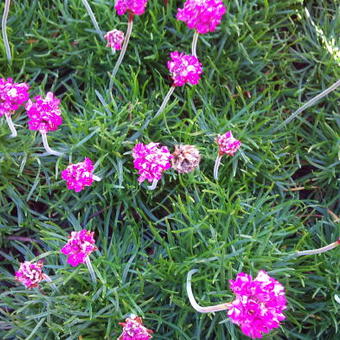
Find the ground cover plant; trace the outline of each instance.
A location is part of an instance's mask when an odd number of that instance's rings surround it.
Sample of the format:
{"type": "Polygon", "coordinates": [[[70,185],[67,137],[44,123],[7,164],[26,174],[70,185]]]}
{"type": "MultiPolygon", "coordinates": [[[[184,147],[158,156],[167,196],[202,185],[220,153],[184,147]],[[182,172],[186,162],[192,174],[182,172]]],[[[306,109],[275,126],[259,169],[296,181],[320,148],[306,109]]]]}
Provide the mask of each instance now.
{"type": "MultiPolygon", "coordinates": [[[[339,93],[335,89],[291,119],[292,113],[339,80],[339,7],[336,1],[315,0],[249,1],[236,0],[225,2],[227,9],[215,31],[197,35],[181,20],[176,20],[177,8],[183,8],[184,1],[148,1],[145,12],[135,20],[126,54],[114,77],[112,72],[120,53],[114,53],[103,35],[115,29],[126,33],[128,16],[118,17],[112,1],[102,0],[88,1],[98,23],[95,28],[83,0],[28,1],[11,1],[7,24],[7,32],[10,50],[6,47],[4,32],[0,41],[0,78],[28,84],[32,104],[36,96],[58,98],[62,123],[46,137],[56,154],[45,152],[41,130],[28,129],[29,118],[23,104],[11,116],[18,135],[14,139],[4,116],[0,118],[0,339],[117,339],[127,327],[144,324],[140,331],[156,339],[247,339],[235,322],[238,316],[228,310],[201,314],[192,307],[187,294],[187,273],[196,302],[202,307],[233,302],[238,278],[246,277],[251,281],[268,274],[285,289],[287,308],[283,310],[285,319],[265,337],[275,339],[337,339],[339,335],[339,247],[335,248],[339,235],[340,209],[339,192],[340,138],[339,93]],[[159,143],[174,155],[153,190],[148,190],[148,181],[137,181],[142,174],[134,166],[133,150],[137,146],[159,143]],[[203,68],[199,82],[176,87],[166,105],[161,106],[174,81],[167,66],[171,52],[190,54],[193,49],[203,68]],[[215,159],[220,155],[216,138],[230,132],[241,143],[232,155],[225,153],[214,174],[215,159]],[[71,232],[74,239],[89,237],[90,248],[78,257],[69,246],[71,232]],[[193,163],[183,171],[180,144],[193,156],[193,163]],[[334,244],[321,254],[296,253],[329,245],[334,244]],[[72,182],[72,173],[80,170],[81,184],[72,182]],[[35,269],[33,280],[27,281],[24,274],[35,269]],[[26,260],[35,263],[34,269],[27,263],[20,267],[26,260]]],[[[0,13],[5,11],[1,2],[0,13]]]]}

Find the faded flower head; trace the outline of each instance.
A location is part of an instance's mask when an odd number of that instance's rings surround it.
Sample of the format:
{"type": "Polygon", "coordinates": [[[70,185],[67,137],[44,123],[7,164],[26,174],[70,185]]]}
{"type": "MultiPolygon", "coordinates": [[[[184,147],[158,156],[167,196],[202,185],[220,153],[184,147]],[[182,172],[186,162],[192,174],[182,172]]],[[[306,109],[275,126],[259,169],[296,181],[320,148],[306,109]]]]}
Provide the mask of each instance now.
{"type": "Polygon", "coordinates": [[[4,115],[11,115],[22,105],[29,99],[29,92],[28,94],[29,86],[27,83],[14,83],[12,78],[6,78],[8,79],[0,78],[0,117],[4,115]]]}
{"type": "Polygon", "coordinates": [[[22,263],[21,262],[19,270],[15,273],[15,277],[17,281],[21,282],[25,287],[30,289],[33,288],[38,287],[40,282],[44,280],[45,280],[46,276],[42,271],[43,266],[43,262],[39,261],[35,263],[31,263],[30,261],[26,261],[22,263]]]}
{"type": "Polygon", "coordinates": [[[230,156],[233,156],[241,146],[241,142],[233,137],[232,133],[233,132],[229,131],[223,135],[219,135],[216,139],[216,141],[219,147],[219,154],[221,155],[226,154],[230,156]]]}
{"type": "Polygon", "coordinates": [[[153,331],[148,329],[143,325],[142,318],[135,315],[131,315],[130,317],[126,319],[124,323],[119,323],[123,328],[122,334],[119,336],[117,340],[148,340],[152,338],[151,333],[152,335],[153,331]]]}
{"type": "Polygon", "coordinates": [[[230,280],[230,287],[236,296],[235,300],[231,304],[227,313],[233,323],[239,325],[243,333],[252,338],[262,338],[263,335],[269,333],[271,329],[279,327],[281,321],[285,319],[283,312],[287,307],[287,303],[285,295],[285,289],[278,281],[271,277],[264,271],[260,270],[256,278],[252,279],[251,275],[244,273],[239,273],[235,280],[230,280]]]}
{"type": "Polygon", "coordinates": [[[175,145],[175,150],[172,155],[173,155],[173,157],[171,161],[172,163],[172,168],[179,172],[180,173],[188,173],[192,171],[196,168],[197,168],[200,162],[201,158],[200,154],[198,150],[195,146],[191,145],[175,145]]]}
{"type": "Polygon", "coordinates": [[[106,33],[104,37],[107,41],[107,43],[106,47],[110,47],[113,49],[117,50],[121,50],[124,39],[124,32],[123,32],[119,30],[115,29],[106,33]]]}
{"type": "Polygon", "coordinates": [[[138,171],[139,176],[138,180],[141,184],[145,179],[151,183],[155,180],[160,180],[163,172],[171,167],[171,160],[173,157],[166,146],[162,146],[158,143],[151,143],[147,144],[139,143],[135,145],[132,151],[132,155],[134,159],[134,166],[138,171]]]}
{"type": "Polygon", "coordinates": [[[182,86],[187,83],[194,85],[199,83],[200,76],[203,72],[202,68],[202,64],[199,62],[198,58],[192,55],[188,55],[175,51],[170,54],[171,60],[168,61],[167,66],[171,74],[173,81],[173,86],[182,86]]]}
{"type": "Polygon", "coordinates": [[[84,229],[77,232],[75,231],[71,232],[68,242],[62,247],[60,251],[64,254],[68,256],[67,262],[74,267],[80,264],[85,262],[86,257],[90,255],[94,251],[97,249],[95,245],[94,232],[93,232],[84,229]]]}
{"type": "Polygon", "coordinates": [[[90,158],[85,158],[83,162],[81,162],[74,164],[70,164],[66,169],[61,172],[62,179],[66,181],[67,188],[70,190],[74,190],[75,192],[79,192],[83,190],[87,186],[91,186],[94,180],[93,175],[94,168],[93,163],[90,158]]]}
{"type": "Polygon", "coordinates": [[[222,17],[226,12],[226,8],[222,0],[186,0],[183,9],[178,9],[176,18],[181,21],[185,22],[190,29],[195,29],[198,33],[203,34],[215,31],[216,26],[220,24],[222,17]]]}
{"type": "Polygon", "coordinates": [[[123,15],[127,12],[132,14],[135,15],[142,15],[145,11],[146,6],[148,0],[116,0],[115,7],[116,10],[118,15],[123,15]]]}
{"type": "Polygon", "coordinates": [[[29,118],[28,124],[30,130],[37,130],[45,133],[57,130],[62,123],[62,118],[60,109],[59,104],[60,104],[60,100],[54,96],[53,92],[48,92],[45,98],[38,96],[34,97],[35,102],[29,100],[26,105],[27,114],[29,118]]]}

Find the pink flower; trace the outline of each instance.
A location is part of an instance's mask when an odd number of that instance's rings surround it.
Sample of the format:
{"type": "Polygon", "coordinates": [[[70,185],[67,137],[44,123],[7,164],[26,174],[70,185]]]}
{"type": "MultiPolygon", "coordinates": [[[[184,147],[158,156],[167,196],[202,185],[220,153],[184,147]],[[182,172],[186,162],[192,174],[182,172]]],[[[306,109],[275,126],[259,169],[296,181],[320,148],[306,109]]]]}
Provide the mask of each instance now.
{"type": "Polygon", "coordinates": [[[22,105],[29,99],[29,95],[28,91],[29,89],[29,85],[25,83],[14,83],[12,78],[6,78],[8,79],[0,78],[0,117],[4,115],[11,115],[22,105]]]}
{"type": "Polygon", "coordinates": [[[216,26],[220,24],[222,17],[226,12],[226,8],[222,0],[187,0],[184,4],[184,9],[178,9],[178,12],[176,18],[181,21],[185,22],[190,29],[195,29],[198,33],[203,34],[215,31],[216,26]]]}
{"type": "Polygon", "coordinates": [[[75,192],[79,192],[83,190],[87,186],[91,186],[94,180],[94,176],[93,174],[94,168],[93,163],[90,158],[85,158],[83,162],[81,162],[74,164],[70,164],[66,169],[61,172],[62,179],[66,181],[67,187],[70,190],[74,190],[75,192]]]}
{"type": "Polygon", "coordinates": [[[200,80],[200,76],[203,72],[201,63],[199,62],[198,58],[192,55],[188,55],[175,51],[170,54],[171,60],[168,61],[167,66],[171,74],[173,81],[173,86],[182,86],[187,83],[194,84],[192,85],[198,84],[199,80],[200,80]]]}
{"type": "Polygon", "coordinates": [[[152,335],[153,331],[148,329],[144,326],[143,325],[142,318],[135,315],[131,315],[130,317],[126,319],[124,323],[119,323],[123,328],[122,334],[119,336],[117,340],[148,340],[152,338],[151,333],[152,335]]]}
{"type": "Polygon", "coordinates": [[[134,15],[141,15],[144,13],[146,5],[148,0],[116,0],[115,8],[117,12],[118,15],[123,15],[127,12],[128,12],[134,15]]]}
{"type": "Polygon", "coordinates": [[[261,270],[253,281],[250,275],[243,273],[239,273],[235,280],[230,280],[230,287],[236,296],[235,300],[231,303],[227,313],[232,322],[240,326],[243,333],[252,338],[262,338],[263,334],[269,333],[271,329],[279,327],[281,321],[285,319],[283,312],[287,307],[284,287],[276,280],[269,276],[265,271],[261,270]]]}
{"type": "Polygon", "coordinates": [[[148,143],[150,144],[137,143],[133,149],[132,154],[134,161],[134,166],[138,171],[139,176],[138,180],[140,183],[147,179],[150,183],[156,180],[160,180],[163,172],[171,167],[171,160],[173,157],[170,153],[167,147],[162,146],[158,143],[148,143]]]}
{"type": "Polygon", "coordinates": [[[73,231],[69,237],[69,239],[65,246],[61,250],[62,253],[68,256],[67,262],[74,267],[80,264],[85,262],[87,256],[97,249],[95,245],[94,232],[93,232],[84,229],[78,232],[73,231]]]}
{"type": "Polygon", "coordinates": [[[43,262],[41,261],[36,262],[38,263],[31,263],[30,261],[26,261],[22,263],[21,262],[19,270],[15,273],[15,277],[17,281],[21,282],[25,287],[30,289],[36,287],[38,287],[40,282],[46,279],[47,275],[45,275],[42,271],[43,266],[43,262]]]}
{"type": "Polygon", "coordinates": [[[26,105],[26,108],[29,119],[28,123],[30,130],[37,130],[44,133],[57,130],[58,126],[62,124],[62,120],[60,108],[59,109],[60,100],[54,96],[53,92],[48,92],[45,98],[38,96],[34,97],[35,102],[29,100],[26,105]]]}
{"type": "Polygon", "coordinates": [[[233,132],[229,131],[223,135],[219,135],[216,139],[216,141],[219,147],[219,154],[221,155],[226,154],[230,156],[233,156],[241,146],[241,142],[233,137],[232,133],[233,132]]]}
{"type": "Polygon", "coordinates": [[[106,33],[104,37],[107,41],[107,43],[106,47],[110,47],[116,50],[121,50],[123,41],[124,41],[124,32],[115,29],[106,33]]]}

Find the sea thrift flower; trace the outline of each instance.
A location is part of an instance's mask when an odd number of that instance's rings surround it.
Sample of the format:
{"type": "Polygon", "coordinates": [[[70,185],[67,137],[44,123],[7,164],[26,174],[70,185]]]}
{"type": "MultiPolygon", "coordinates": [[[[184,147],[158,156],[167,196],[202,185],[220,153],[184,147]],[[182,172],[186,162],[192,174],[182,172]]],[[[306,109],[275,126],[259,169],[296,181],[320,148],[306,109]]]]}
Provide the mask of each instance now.
{"type": "Polygon", "coordinates": [[[142,318],[135,315],[131,315],[130,317],[126,319],[124,323],[119,323],[123,328],[122,334],[119,336],[117,340],[148,340],[152,338],[151,333],[152,335],[153,331],[148,329],[143,325],[142,318]]]}
{"type": "Polygon", "coordinates": [[[151,190],[155,188],[157,184],[158,180],[160,180],[162,176],[162,173],[171,167],[171,160],[173,157],[166,146],[162,146],[158,143],[148,143],[150,144],[137,143],[133,149],[132,154],[134,161],[134,166],[138,171],[139,177],[137,182],[141,183],[146,180],[153,184],[149,189],[151,190]]]}
{"type": "Polygon", "coordinates": [[[22,263],[21,262],[19,270],[15,273],[15,277],[17,281],[21,282],[25,287],[30,289],[36,287],[38,287],[40,282],[47,279],[47,275],[42,272],[43,265],[43,261],[39,261],[36,263],[31,263],[30,261],[26,261],[22,263]]]}
{"type": "Polygon", "coordinates": [[[67,187],[70,190],[74,190],[75,192],[79,192],[83,190],[87,186],[91,186],[94,181],[100,181],[101,179],[93,174],[94,168],[93,163],[90,158],[85,158],[83,162],[81,162],[74,164],[70,164],[66,169],[61,172],[62,179],[66,181],[67,187]]]}
{"type": "Polygon", "coordinates": [[[200,153],[196,147],[192,145],[175,145],[175,150],[172,155],[173,155],[173,157],[171,161],[172,165],[172,168],[180,173],[187,173],[191,172],[198,167],[199,164],[201,159],[200,153]]]}
{"type": "Polygon", "coordinates": [[[141,15],[145,12],[145,8],[148,0],[117,0],[115,5],[115,9],[116,9],[118,15],[123,15],[127,12],[132,14],[135,15],[141,15]]]}
{"type": "Polygon", "coordinates": [[[12,78],[6,78],[8,79],[0,78],[0,117],[4,115],[12,133],[12,137],[18,136],[13,123],[11,117],[19,107],[25,104],[29,98],[28,89],[29,91],[29,85],[25,83],[14,83],[12,78]]]}
{"type": "Polygon", "coordinates": [[[124,32],[115,29],[106,33],[104,37],[107,41],[107,43],[106,47],[110,47],[114,50],[121,50],[123,41],[124,41],[124,32]]]}

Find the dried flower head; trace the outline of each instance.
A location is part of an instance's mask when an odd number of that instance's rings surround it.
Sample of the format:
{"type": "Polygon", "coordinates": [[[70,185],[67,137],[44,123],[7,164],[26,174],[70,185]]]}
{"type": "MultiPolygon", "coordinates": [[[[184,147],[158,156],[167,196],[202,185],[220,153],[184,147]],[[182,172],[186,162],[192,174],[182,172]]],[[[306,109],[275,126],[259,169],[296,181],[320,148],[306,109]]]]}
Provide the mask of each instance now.
{"type": "Polygon", "coordinates": [[[219,147],[219,154],[221,155],[226,154],[230,156],[233,156],[241,146],[241,142],[233,137],[232,133],[233,132],[229,131],[223,135],[219,135],[216,139],[216,141],[219,147]]]}
{"type": "Polygon", "coordinates": [[[251,276],[245,273],[239,273],[235,280],[230,280],[230,287],[236,296],[235,300],[231,303],[227,313],[232,322],[240,326],[243,333],[252,338],[262,338],[263,334],[269,333],[271,329],[279,327],[281,321],[285,319],[283,312],[287,307],[284,287],[276,280],[268,275],[265,271],[261,270],[254,280],[251,276]]]}
{"type": "Polygon", "coordinates": [[[94,232],[93,232],[84,229],[77,232],[75,231],[71,232],[68,242],[62,247],[60,251],[64,254],[68,256],[67,262],[74,267],[80,264],[85,262],[87,256],[97,249],[95,245],[94,232]]]}
{"type": "Polygon", "coordinates": [[[107,41],[107,43],[106,47],[110,47],[113,49],[117,50],[121,50],[124,39],[124,32],[123,32],[119,30],[115,29],[106,33],[104,37],[107,41]]]}
{"type": "Polygon", "coordinates": [[[57,130],[62,123],[62,118],[60,109],[59,104],[60,104],[60,100],[54,96],[53,92],[48,92],[45,98],[38,96],[34,97],[35,102],[29,99],[26,105],[27,114],[29,118],[28,124],[30,130],[36,130],[45,133],[57,130]]]}
{"type": "Polygon", "coordinates": [[[198,33],[203,34],[215,31],[217,25],[221,23],[222,16],[226,13],[226,8],[222,0],[186,0],[183,9],[178,9],[176,18],[181,21],[185,22],[190,29],[195,29],[198,33]]]}
{"type": "Polygon", "coordinates": [[[198,150],[195,146],[191,145],[175,145],[175,150],[172,155],[173,155],[173,157],[171,161],[172,163],[172,168],[179,172],[180,173],[188,173],[192,171],[196,168],[197,168],[200,162],[201,158],[200,154],[198,150]]]}
{"type": "Polygon", "coordinates": [[[30,261],[26,261],[22,263],[21,262],[19,270],[15,273],[15,277],[17,281],[21,282],[25,287],[30,289],[36,287],[38,287],[40,282],[46,279],[47,276],[42,272],[43,264],[42,260],[35,263],[31,263],[30,261]]]}
{"type": "Polygon", "coordinates": [[[132,14],[135,15],[142,15],[145,11],[146,6],[148,0],[116,0],[115,7],[116,10],[118,15],[123,15],[127,12],[132,14]]]}
{"type": "Polygon", "coordinates": [[[94,168],[93,163],[90,158],[85,158],[83,162],[81,162],[74,164],[70,164],[66,169],[61,172],[62,179],[66,181],[67,188],[70,190],[74,190],[75,192],[79,192],[83,190],[87,186],[91,186],[94,180],[93,175],[94,168]]]}
{"type": "Polygon", "coordinates": [[[199,84],[200,76],[203,72],[201,63],[199,62],[198,58],[192,55],[188,55],[175,51],[170,54],[171,60],[168,61],[167,66],[171,74],[173,81],[173,86],[182,86],[187,83],[194,84],[192,85],[199,84]]]}
{"type": "Polygon", "coordinates": [[[10,115],[12,114],[29,99],[29,85],[25,83],[14,83],[12,78],[6,78],[8,79],[0,78],[0,117],[4,115],[10,115]]]}
{"type": "Polygon", "coordinates": [[[135,145],[132,151],[132,155],[134,159],[134,166],[138,171],[139,176],[138,180],[141,184],[145,179],[151,183],[155,180],[160,180],[163,172],[171,167],[171,160],[173,157],[166,146],[162,146],[158,143],[151,143],[147,144],[139,143],[135,145]]]}
{"type": "Polygon", "coordinates": [[[130,317],[126,319],[124,323],[119,323],[123,328],[122,334],[119,336],[117,340],[148,340],[152,338],[151,333],[152,335],[153,331],[148,329],[143,325],[142,318],[135,315],[131,315],[130,317]]]}

